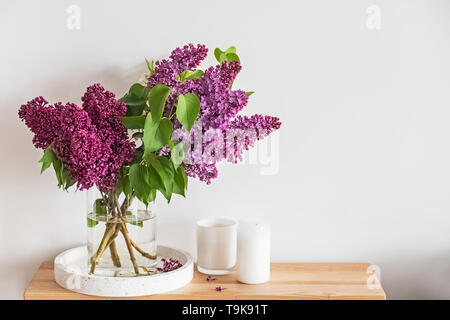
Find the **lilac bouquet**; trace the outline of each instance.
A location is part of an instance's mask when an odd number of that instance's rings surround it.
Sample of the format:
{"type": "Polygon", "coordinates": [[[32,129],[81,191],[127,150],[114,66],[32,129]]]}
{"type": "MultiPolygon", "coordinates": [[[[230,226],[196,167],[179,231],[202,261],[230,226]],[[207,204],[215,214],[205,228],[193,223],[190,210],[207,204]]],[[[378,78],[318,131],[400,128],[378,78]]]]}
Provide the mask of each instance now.
{"type": "Polygon", "coordinates": [[[128,235],[126,216],[132,201],[140,201],[147,206],[154,201],[159,191],[169,202],[173,194],[185,195],[189,177],[195,177],[208,184],[218,176],[216,164],[221,161],[237,162],[242,159],[243,152],[253,146],[255,142],[280,128],[281,123],[277,117],[259,115],[243,116],[237,114],[247,105],[251,92],[232,89],[233,82],[241,69],[240,61],[235,48],[231,47],[224,51],[217,49],[213,52],[219,64],[203,71],[197,68],[207,55],[208,49],[203,45],[189,45],[173,50],[169,58],[154,63],[147,61],[149,75],[145,84],[135,83],[122,98],[116,99],[114,93],[106,90],[98,83],[88,87],[80,107],[72,103],[50,105],[43,97],[38,97],[21,106],[19,110],[19,116],[34,134],[33,145],[44,150],[41,173],[52,165],[55,171],[59,187],[65,190],[74,185],[79,191],[97,187],[102,196],[94,205],[97,214],[103,213],[119,218],[120,223],[107,223],[103,237],[95,253],[90,259],[90,269],[92,274],[102,254],[110,247],[114,266],[120,266],[119,258],[115,250],[115,240],[122,232],[136,275],[140,272],[136,264],[133,250],[150,259],[155,257],[141,249],[128,235]]]}

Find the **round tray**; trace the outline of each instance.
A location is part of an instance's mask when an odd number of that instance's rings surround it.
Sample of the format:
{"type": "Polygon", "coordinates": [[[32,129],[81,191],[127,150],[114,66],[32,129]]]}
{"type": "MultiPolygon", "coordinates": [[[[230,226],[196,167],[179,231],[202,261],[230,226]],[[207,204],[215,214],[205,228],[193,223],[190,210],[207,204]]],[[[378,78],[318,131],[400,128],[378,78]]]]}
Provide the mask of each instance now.
{"type": "Polygon", "coordinates": [[[128,297],[149,295],[171,291],[187,284],[193,279],[193,260],[189,253],[181,250],[163,246],[157,246],[158,265],[162,257],[169,258],[174,258],[180,261],[183,266],[171,272],[159,273],[147,276],[127,277],[109,277],[92,274],[88,274],[87,265],[87,246],[82,246],[67,250],[58,255],[55,259],[54,273],[56,282],[61,286],[65,288],[82,294],[111,297],[128,297]]]}

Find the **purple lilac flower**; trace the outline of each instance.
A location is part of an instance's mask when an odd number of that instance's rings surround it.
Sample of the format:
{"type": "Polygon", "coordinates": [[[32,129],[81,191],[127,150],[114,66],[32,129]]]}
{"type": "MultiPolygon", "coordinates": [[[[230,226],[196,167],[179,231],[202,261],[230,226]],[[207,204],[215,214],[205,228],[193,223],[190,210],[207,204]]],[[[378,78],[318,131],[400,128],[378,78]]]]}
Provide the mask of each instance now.
{"type": "Polygon", "coordinates": [[[176,77],[186,70],[193,70],[207,57],[208,50],[205,46],[200,44],[195,47],[192,43],[183,47],[184,48],[177,48],[171,52],[170,59],[164,59],[155,63],[155,73],[149,77],[147,85],[149,89],[158,84],[163,84],[172,88],[171,93],[166,102],[165,115],[167,115],[178,95],[178,87],[179,83],[176,77]]]}
{"type": "Polygon", "coordinates": [[[182,267],[182,265],[180,261],[176,259],[172,258],[171,258],[168,260],[164,258],[162,258],[161,261],[163,262],[163,266],[162,268],[158,267],[157,270],[157,271],[162,272],[169,272],[177,269],[181,267],[182,267]]]}
{"type": "Polygon", "coordinates": [[[21,106],[18,113],[20,118],[24,121],[27,127],[34,133],[33,142],[36,148],[40,148],[45,149],[50,145],[57,136],[60,124],[58,119],[59,115],[58,111],[52,106],[41,96],[32,100],[21,106]]]}
{"type": "Polygon", "coordinates": [[[279,129],[281,125],[278,117],[266,116],[256,114],[249,117],[247,116],[242,116],[238,115],[231,123],[231,128],[235,129],[228,132],[234,132],[235,137],[231,139],[227,136],[227,151],[232,151],[226,153],[225,157],[228,161],[236,163],[238,160],[242,161],[243,152],[254,146],[255,142],[262,139],[270,134],[274,131],[279,129]]]}
{"type": "Polygon", "coordinates": [[[265,116],[258,114],[256,114],[249,117],[245,116],[238,115],[231,123],[231,128],[242,129],[246,130],[251,129],[256,130],[258,139],[259,140],[263,138],[271,133],[275,130],[277,130],[281,127],[281,123],[278,117],[269,116],[265,116]]]}
{"type": "Polygon", "coordinates": [[[211,179],[217,178],[218,176],[218,171],[215,163],[213,164],[206,164],[202,162],[203,163],[193,164],[189,164],[185,165],[185,171],[187,176],[195,178],[196,177],[201,181],[203,181],[209,184],[211,183],[211,179]]]}
{"type": "Polygon", "coordinates": [[[106,90],[99,84],[94,84],[88,88],[86,93],[82,98],[83,103],[82,107],[89,115],[93,123],[98,130],[99,138],[103,140],[103,143],[109,146],[111,150],[108,154],[108,159],[106,163],[106,173],[100,177],[97,183],[98,187],[103,191],[111,190],[116,184],[118,180],[121,166],[125,163],[131,161],[135,152],[135,142],[129,141],[126,128],[123,125],[119,117],[125,115],[126,111],[126,105],[115,99],[115,95],[111,92],[106,90]]]}
{"type": "MultiPolygon", "coordinates": [[[[177,99],[179,94],[194,93],[200,98],[201,104],[199,119],[202,125],[202,132],[203,138],[200,150],[194,150],[184,165],[186,174],[191,177],[196,177],[208,184],[218,176],[216,162],[226,159],[231,162],[236,162],[242,159],[243,152],[253,146],[256,141],[261,139],[280,127],[279,119],[274,117],[257,115],[249,117],[235,116],[248,104],[248,98],[245,91],[239,90],[231,90],[230,86],[241,69],[240,61],[233,61],[229,63],[225,61],[217,66],[208,68],[201,78],[190,80],[182,83],[177,80],[177,76],[184,70],[194,70],[207,55],[207,50],[205,46],[199,45],[195,46],[191,44],[172,51],[170,58],[156,63],[155,73],[147,79],[149,89],[157,84],[163,84],[172,88],[171,93],[166,103],[164,113],[167,117],[177,99]],[[225,151],[220,154],[214,151],[214,145],[225,151]],[[233,132],[232,139],[226,139],[231,128],[233,132]],[[208,134],[211,130],[215,131],[214,137],[209,137],[208,134]],[[205,152],[213,148],[212,152],[205,152]]],[[[195,125],[190,134],[190,143],[194,144],[195,125]]],[[[180,128],[181,125],[174,116],[173,121],[175,129],[180,128]]]]}
{"type": "Polygon", "coordinates": [[[19,108],[19,116],[35,135],[32,141],[36,147],[44,149],[51,145],[54,152],[68,170],[80,190],[87,189],[97,184],[102,191],[111,190],[117,182],[120,167],[125,163],[131,161],[135,151],[133,142],[128,141],[127,130],[121,123],[118,117],[126,113],[126,106],[116,100],[111,92],[105,90],[98,84],[89,87],[83,99],[83,109],[72,103],[65,104],[57,103],[52,107],[42,96],[34,99],[19,108]]]}
{"type": "MultiPolygon", "coordinates": [[[[238,61],[233,61],[229,65],[225,62],[215,67],[211,67],[206,70],[202,78],[196,79],[182,83],[178,89],[178,93],[195,93],[201,100],[201,109],[199,119],[202,125],[203,135],[203,143],[201,152],[210,148],[210,144],[213,142],[223,148],[223,141],[218,141],[217,131],[231,128],[231,120],[248,102],[248,98],[243,90],[230,90],[229,87],[234,80],[241,67],[238,61]],[[211,131],[215,131],[214,135],[217,139],[210,139],[207,134],[211,131]]],[[[208,154],[207,159],[202,155],[194,154],[190,156],[194,159],[190,164],[185,165],[186,174],[191,177],[196,177],[210,185],[211,179],[217,178],[218,173],[215,162],[222,160],[208,154]],[[215,161],[211,162],[212,157],[215,161]]],[[[175,122],[174,127],[178,127],[175,122]]]]}
{"type": "Polygon", "coordinates": [[[188,93],[194,93],[201,99],[201,110],[199,118],[205,131],[210,128],[221,129],[225,129],[229,128],[231,119],[241,110],[247,105],[248,101],[245,91],[241,90],[232,90],[228,88],[234,80],[241,68],[239,61],[232,61],[229,65],[225,62],[215,67],[211,67],[206,70],[201,78],[188,81],[180,85],[179,93],[183,94],[188,93]]]}
{"type": "Polygon", "coordinates": [[[208,275],[206,279],[206,281],[213,281],[218,279],[216,278],[214,278],[209,275],[208,275]]]}
{"type": "Polygon", "coordinates": [[[186,70],[192,70],[198,67],[202,61],[206,58],[208,51],[205,45],[198,44],[196,47],[192,44],[188,44],[182,48],[177,48],[171,52],[170,58],[173,64],[173,68],[178,74],[186,70]]]}
{"type": "Polygon", "coordinates": [[[174,88],[177,84],[176,76],[187,70],[193,70],[207,57],[208,49],[203,45],[198,45],[195,48],[193,44],[183,46],[183,48],[177,48],[173,50],[170,56],[170,60],[165,59],[160,61],[157,61],[155,65],[155,73],[148,78],[148,87],[150,88],[158,84],[163,84],[174,88]]]}
{"type": "Polygon", "coordinates": [[[64,165],[69,171],[73,179],[77,182],[80,189],[87,189],[93,186],[100,177],[106,174],[106,170],[109,150],[102,142],[94,131],[81,129],[65,137],[57,137],[53,143],[53,149],[58,158],[64,163],[64,165]]]}

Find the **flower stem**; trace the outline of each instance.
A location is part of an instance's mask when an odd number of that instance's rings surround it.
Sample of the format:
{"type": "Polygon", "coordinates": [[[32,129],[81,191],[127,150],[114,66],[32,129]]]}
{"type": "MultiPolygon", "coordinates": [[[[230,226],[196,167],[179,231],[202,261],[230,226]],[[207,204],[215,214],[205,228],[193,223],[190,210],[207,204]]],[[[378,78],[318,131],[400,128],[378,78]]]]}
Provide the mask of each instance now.
{"type": "Polygon", "coordinates": [[[123,223],[121,228],[120,229],[124,237],[128,251],[129,251],[130,258],[132,262],[136,275],[139,275],[139,269],[136,260],[131,243],[131,239],[129,238],[128,231],[127,231],[125,223],[123,223]]]}
{"type": "Polygon", "coordinates": [[[100,258],[104,252],[108,247],[110,244],[110,240],[112,236],[116,233],[116,226],[115,226],[111,224],[106,224],[106,229],[102,239],[96,253],[91,259],[90,274],[94,273],[96,265],[97,265],[100,258]]]}
{"type": "Polygon", "coordinates": [[[157,258],[156,255],[152,255],[148,253],[147,253],[143,250],[135,243],[130,239],[131,245],[143,256],[149,259],[153,259],[153,260],[157,258]]]}
{"type": "Polygon", "coordinates": [[[112,261],[115,267],[122,267],[115,240],[119,233],[121,232],[124,238],[130,257],[136,275],[140,275],[139,270],[133,248],[143,256],[149,259],[156,259],[156,256],[148,253],[141,249],[129,236],[126,224],[127,223],[126,216],[126,211],[135,197],[131,194],[130,198],[126,198],[120,206],[118,197],[113,191],[107,195],[102,194],[102,196],[110,208],[110,213],[118,219],[122,220],[122,222],[117,221],[110,223],[106,223],[106,228],[102,239],[95,255],[90,260],[90,273],[93,274],[98,263],[101,257],[109,247],[112,261]]]}
{"type": "MultiPolygon", "coordinates": [[[[111,258],[115,267],[121,267],[120,257],[119,257],[115,240],[112,240],[110,245],[109,247],[111,255],[111,258]]],[[[120,228],[120,226],[117,227],[120,228]]]]}

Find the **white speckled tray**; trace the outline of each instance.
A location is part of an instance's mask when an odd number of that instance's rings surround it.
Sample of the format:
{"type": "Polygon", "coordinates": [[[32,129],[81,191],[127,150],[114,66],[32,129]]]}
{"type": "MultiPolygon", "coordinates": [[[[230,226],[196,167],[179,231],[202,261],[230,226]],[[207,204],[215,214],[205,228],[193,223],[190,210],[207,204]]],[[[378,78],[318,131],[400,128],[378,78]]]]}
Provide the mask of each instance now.
{"type": "Polygon", "coordinates": [[[181,250],[163,246],[158,246],[157,250],[158,260],[162,257],[177,259],[184,265],[180,268],[170,272],[153,274],[148,276],[130,277],[111,277],[88,274],[87,265],[87,246],[82,246],[62,252],[55,259],[55,264],[54,273],[56,282],[61,286],[65,288],[79,293],[91,295],[113,297],[126,297],[150,295],[170,291],[188,284],[193,279],[193,260],[189,253],[181,250]]]}

